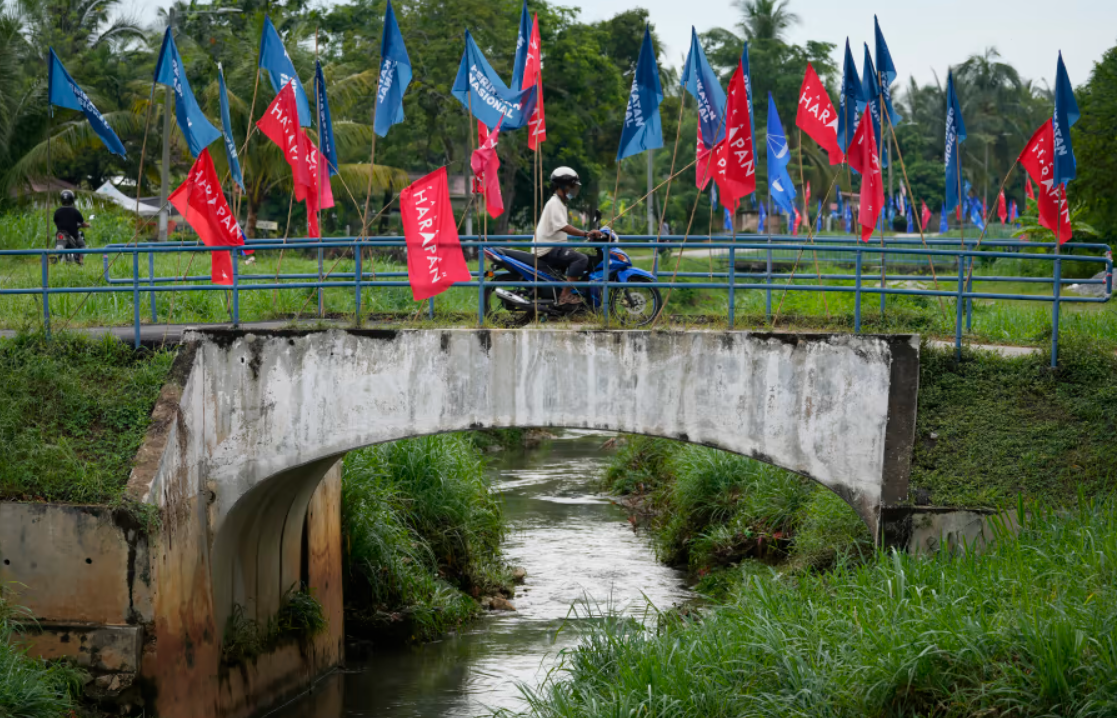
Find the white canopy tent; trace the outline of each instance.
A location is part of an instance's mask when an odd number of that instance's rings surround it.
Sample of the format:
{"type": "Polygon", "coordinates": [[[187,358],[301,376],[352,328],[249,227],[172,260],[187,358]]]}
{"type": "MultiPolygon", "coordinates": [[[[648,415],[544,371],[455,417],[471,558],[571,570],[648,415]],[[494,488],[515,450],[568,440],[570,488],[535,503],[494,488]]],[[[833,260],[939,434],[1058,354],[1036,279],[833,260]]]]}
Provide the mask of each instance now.
{"type": "MultiPolygon", "coordinates": [[[[137,211],[137,206],[136,199],[125,195],[110,182],[106,181],[103,185],[96,190],[95,194],[111,201],[130,211],[137,211]]],[[[141,201],[138,206],[138,214],[143,217],[149,217],[157,215],[159,211],[158,207],[141,201]]]]}

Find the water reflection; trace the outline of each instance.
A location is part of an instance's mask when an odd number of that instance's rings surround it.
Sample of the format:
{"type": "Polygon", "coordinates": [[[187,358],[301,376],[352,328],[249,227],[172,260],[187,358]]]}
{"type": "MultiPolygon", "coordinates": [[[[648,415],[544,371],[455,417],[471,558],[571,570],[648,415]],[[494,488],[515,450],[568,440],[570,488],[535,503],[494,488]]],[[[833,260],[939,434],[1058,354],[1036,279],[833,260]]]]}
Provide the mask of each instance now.
{"type": "Polygon", "coordinates": [[[569,620],[573,606],[610,606],[636,616],[645,615],[648,600],[662,609],[687,598],[682,575],[657,563],[645,538],[634,533],[622,510],[594,492],[596,481],[610,454],[600,448],[608,435],[568,431],[541,449],[528,452],[511,452],[492,465],[494,486],[504,494],[512,531],[505,547],[509,562],[527,569],[528,579],[517,591],[514,613],[493,614],[462,633],[431,644],[381,653],[362,663],[350,662],[350,670],[320,682],[313,693],[273,715],[283,718],[330,718],[369,716],[400,718],[464,717],[488,714],[493,708],[522,708],[519,684],[538,685],[554,665],[558,651],[576,645],[579,619],[569,620]]]}

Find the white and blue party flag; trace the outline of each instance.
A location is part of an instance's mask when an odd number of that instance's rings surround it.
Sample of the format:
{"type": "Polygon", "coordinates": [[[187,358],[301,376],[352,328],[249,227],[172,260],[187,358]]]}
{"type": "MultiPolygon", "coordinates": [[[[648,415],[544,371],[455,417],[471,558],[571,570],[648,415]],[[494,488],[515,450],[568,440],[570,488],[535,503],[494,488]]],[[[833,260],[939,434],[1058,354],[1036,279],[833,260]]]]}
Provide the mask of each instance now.
{"type": "Polygon", "coordinates": [[[76,84],[62,64],[51,47],[49,53],[48,97],[50,105],[81,111],[89,122],[93,130],[112,153],[122,157],[126,155],[124,146],[84,91],[76,84]]]}
{"type": "Polygon", "coordinates": [[[412,78],[412,66],[390,0],[388,0],[384,21],[384,28],[381,45],[381,57],[376,104],[376,114],[374,130],[378,136],[385,137],[391,126],[404,121],[403,97],[412,78]]]}
{"type": "Polygon", "coordinates": [[[888,167],[888,145],[882,132],[881,96],[881,87],[867,42],[864,46],[864,55],[862,77],[863,96],[866,104],[866,111],[870,112],[873,122],[874,136],[878,144],[879,159],[882,168],[888,167]]]}
{"type": "Polygon", "coordinates": [[[1070,129],[1081,116],[1060,51],[1058,59],[1055,93],[1055,109],[1053,117],[1054,157],[1054,173],[1053,178],[1055,185],[1065,184],[1076,178],[1076,160],[1073,152],[1070,129]]]}
{"type": "Polygon", "coordinates": [[[879,21],[874,14],[875,35],[876,67],[881,77],[880,87],[884,100],[884,107],[890,119],[891,125],[896,128],[903,119],[894,108],[891,93],[891,85],[897,77],[897,71],[880,27],[879,21]]]}
{"type": "Polygon", "coordinates": [[[219,100],[222,123],[222,131],[226,152],[227,160],[232,178],[242,191],[245,189],[242,171],[239,163],[239,159],[233,134],[227,90],[222,67],[219,63],[219,100]]]}
{"type": "Polygon", "coordinates": [[[731,211],[728,207],[724,207],[724,223],[723,225],[726,232],[732,232],[734,228],[733,224],[731,211]]]}
{"type": "Polygon", "coordinates": [[[960,170],[960,161],[959,146],[966,138],[966,131],[954,85],[952,71],[948,74],[947,95],[947,109],[945,127],[945,199],[943,213],[954,211],[962,199],[963,195],[959,186],[960,170]]]}
{"type": "Polygon", "coordinates": [[[969,202],[969,213],[971,221],[978,229],[984,231],[985,229],[985,225],[983,216],[983,207],[981,201],[976,197],[972,197],[969,202]]]}
{"type": "Polygon", "coordinates": [[[725,135],[725,128],[722,119],[726,105],[726,95],[708,62],[693,25],[690,49],[683,70],[680,83],[697,101],[699,120],[699,128],[704,146],[708,149],[717,144],[725,135]]]}
{"type": "Polygon", "coordinates": [[[794,216],[796,191],[788,173],[787,168],[790,158],[789,146],[771,92],[768,93],[769,104],[767,122],[767,165],[769,193],[775,204],[790,216],[794,216]]]}
{"type": "Polygon", "coordinates": [[[306,94],[292,62],[269,16],[265,17],[259,52],[259,67],[266,70],[273,89],[277,93],[293,79],[300,126],[309,127],[312,123],[312,116],[306,94]]]}
{"type": "Polygon", "coordinates": [[[470,33],[465,31],[465,50],[451,92],[476,118],[488,127],[492,128],[502,121],[501,131],[517,130],[527,124],[535,108],[536,92],[535,85],[521,91],[509,89],[495,72],[474,41],[470,33]]]}
{"type": "Polygon", "coordinates": [[[522,89],[523,79],[530,43],[532,28],[532,19],[528,9],[526,0],[524,0],[522,8],[517,37],[512,78],[509,88],[516,89],[522,89]]]}
{"type": "Polygon", "coordinates": [[[663,145],[659,105],[663,98],[663,93],[659,79],[659,74],[649,28],[647,25],[634,76],[626,111],[617,160],[651,149],[661,148],[663,145]]]}
{"type": "Polygon", "coordinates": [[[330,176],[336,175],[338,171],[338,156],[325,82],[321,64],[316,61],[316,80],[315,87],[318,115],[319,151],[328,164],[328,171],[330,176]]]}
{"type": "Polygon", "coordinates": [[[172,30],[169,26],[165,31],[155,71],[155,82],[170,87],[174,92],[176,120],[193,157],[197,158],[201,151],[222,134],[203,114],[187,79],[181,58],[172,34],[172,30]]]}
{"type": "Polygon", "coordinates": [[[848,38],[847,38],[843,68],[843,76],[838,110],[839,114],[839,124],[837,135],[843,153],[847,151],[857,126],[859,113],[864,107],[862,84],[852,55],[848,38]]]}

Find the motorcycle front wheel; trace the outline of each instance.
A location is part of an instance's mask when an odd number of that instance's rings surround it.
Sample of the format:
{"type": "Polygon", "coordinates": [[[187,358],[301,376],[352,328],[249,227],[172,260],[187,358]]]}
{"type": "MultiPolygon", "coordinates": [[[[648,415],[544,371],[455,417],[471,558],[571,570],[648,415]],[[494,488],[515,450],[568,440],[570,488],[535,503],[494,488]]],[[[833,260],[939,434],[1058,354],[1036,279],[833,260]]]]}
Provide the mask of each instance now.
{"type": "Polygon", "coordinates": [[[639,286],[654,281],[638,276],[630,279],[625,285],[610,290],[609,304],[612,316],[622,327],[635,328],[647,325],[655,319],[662,306],[662,301],[659,289],[654,287],[639,286]]]}

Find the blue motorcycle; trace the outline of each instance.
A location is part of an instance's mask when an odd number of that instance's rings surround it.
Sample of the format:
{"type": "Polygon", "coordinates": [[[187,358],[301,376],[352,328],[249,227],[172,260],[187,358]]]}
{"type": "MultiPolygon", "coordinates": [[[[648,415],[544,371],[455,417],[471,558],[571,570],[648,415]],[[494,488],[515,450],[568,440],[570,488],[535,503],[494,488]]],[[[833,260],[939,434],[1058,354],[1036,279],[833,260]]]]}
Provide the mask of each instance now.
{"type": "MultiPolygon", "coordinates": [[[[538,315],[542,318],[562,318],[601,310],[602,290],[598,287],[578,287],[574,289],[583,301],[576,304],[557,304],[562,286],[534,286],[534,282],[563,282],[563,273],[546,264],[546,256],[538,257],[531,253],[502,247],[491,247],[483,249],[487,264],[486,282],[503,283],[519,282],[517,286],[486,287],[484,297],[486,318],[493,324],[525,324],[538,315]]],[[[653,321],[661,309],[662,301],[658,288],[643,285],[657,281],[652,274],[634,266],[626,252],[616,247],[610,249],[607,267],[603,248],[594,248],[589,271],[577,281],[601,281],[608,271],[608,280],[625,284],[609,288],[609,313],[618,324],[628,327],[641,327],[653,321]]],[[[620,239],[609,228],[603,228],[609,242],[620,239]]]]}

